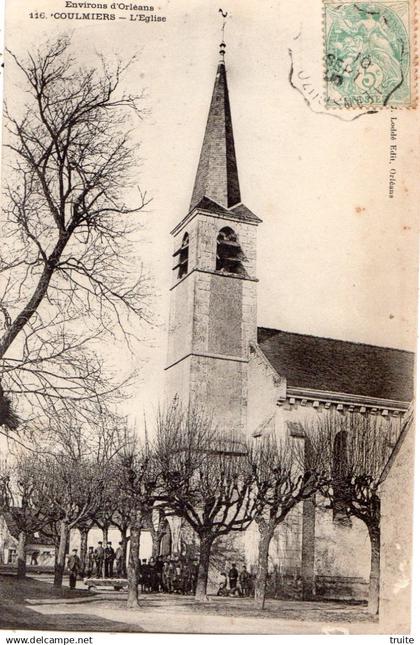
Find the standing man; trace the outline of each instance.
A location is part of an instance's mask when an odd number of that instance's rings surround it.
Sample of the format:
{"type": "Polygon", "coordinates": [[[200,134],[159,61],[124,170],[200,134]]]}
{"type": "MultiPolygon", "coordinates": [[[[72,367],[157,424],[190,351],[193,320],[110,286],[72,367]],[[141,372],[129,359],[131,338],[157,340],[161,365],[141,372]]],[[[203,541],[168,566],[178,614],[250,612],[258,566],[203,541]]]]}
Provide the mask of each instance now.
{"type": "Polygon", "coordinates": [[[77,577],[81,569],[81,560],[77,554],[77,550],[73,549],[72,555],[70,557],[68,561],[69,579],[69,585],[72,590],[76,587],[77,577]]]}
{"type": "Polygon", "coordinates": [[[103,574],[104,551],[102,544],[102,540],[98,542],[98,547],[95,549],[94,556],[95,561],[96,565],[96,577],[98,578],[102,578],[103,574]]]}
{"type": "Polygon", "coordinates": [[[143,583],[144,591],[146,592],[150,592],[151,590],[151,567],[149,563],[148,564],[147,559],[143,559],[142,562],[143,579],[143,583]]]}
{"type": "Polygon", "coordinates": [[[105,578],[113,578],[113,565],[115,557],[115,552],[112,546],[112,542],[108,542],[104,552],[105,568],[105,578]]]}
{"type": "Polygon", "coordinates": [[[90,546],[88,551],[87,558],[87,568],[86,572],[87,578],[91,578],[94,571],[95,560],[94,547],[90,546]]]}
{"type": "Polygon", "coordinates": [[[198,574],[199,563],[197,559],[194,559],[192,563],[191,570],[191,580],[192,592],[195,596],[197,584],[198,574]]]}
{"type": "Polygon", "coordinates": [[[243,565],[242,569],[239,575],[239,579],[240,591],[242,597],[244,597],[248,596],[249,584],[249,574],[247,570],[245,565],[243,565]]]}
{"type": "Polygon", "coordinates": [[[175,563],[173,559],[170,559],[168,564],[167,575],[168,587],[168,591],[169,593],[173,593],[175,589],[175,585],[176,571],[175,563]]]}
{"type": "Polygon", "coordinates": [[[139,583],[141,588],[141,592],[144,593],[145,589],[145,570],[144,568],[146,563],[145,559],[140,560],[139,558],[139,583]]]}
{"type": "Polygon", "coordinates": [[[228,573],[229,582],[229,586],[230,592],[236,593],[235,592],[237,589],[237,585],[239,573],[236,567],[235,563],[232,563],[230,569],[228,573]]]}
{"type": "Polygon", "coordinates": [[[167,593],[169,589],[168,577],[168,573],[169,563],[168,558],[165,558],[163,562],[162,575],[162,589],[164,593],[167,593]]]}
{"type": "Polygon", "coordinates": [[[119,542],[119,545],[115,552],[116,572],[117,578],[123,578],[124,576],[123,561],[123,542],[119,542]]]}
{"type": "Polygon", "coordinates": [[[157,591],[162,591],[163,589],[163,568],[164,564],[162,558],[162,556],[158,556],[155,565],[155,572],[157,583],[157,591]]]}

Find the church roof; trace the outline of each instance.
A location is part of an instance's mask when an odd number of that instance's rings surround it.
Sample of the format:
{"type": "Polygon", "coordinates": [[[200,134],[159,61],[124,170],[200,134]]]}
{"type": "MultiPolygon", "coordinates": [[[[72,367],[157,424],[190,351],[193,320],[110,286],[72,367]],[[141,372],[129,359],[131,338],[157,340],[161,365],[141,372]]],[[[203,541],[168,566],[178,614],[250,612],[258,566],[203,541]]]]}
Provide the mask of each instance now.
{"type": "Polygon", "coordinates": [[[225,65],[222,61],[218,66],[207,122],[191,203],[191,208],[195,207],[200,201],[205,196],[226,208],[230,208],[241,201],[238,173],[235,150],[229,96],[225,65]]]}
{"type": "Polygon", "coordinates": [[[407,402],[413,399],[415,353],[402,350],[282,331],[268,328],[260,327],[258,331],[258,345],[279,375],[286,377],[288,387],[302,388],[332,392],[337,392],[407,402]]]}
{"type": "Polygon", "coordinates": [[[194,208],[204,210],[213,214],[248,222],[260,223],[262,220],[243,204],[238,204],[232,208],[228,209],[215,202],[207,197],[203,197],[195,206],[194,208]]]}

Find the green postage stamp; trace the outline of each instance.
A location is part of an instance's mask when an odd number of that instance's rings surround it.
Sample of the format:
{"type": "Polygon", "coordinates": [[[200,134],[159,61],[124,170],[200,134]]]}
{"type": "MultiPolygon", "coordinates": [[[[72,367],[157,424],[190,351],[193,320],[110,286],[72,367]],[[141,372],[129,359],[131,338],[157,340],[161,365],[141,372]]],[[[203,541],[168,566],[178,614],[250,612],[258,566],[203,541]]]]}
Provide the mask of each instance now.
{"type": "Polygon", "coordinates": [[[324,35],[326,92],[325,99],[327,108],[344,108],[413,107],[415,103],[415,57],[414,36],[415,30],[413,0],[403,0],[367,2],[324,0],[324,35]]]}

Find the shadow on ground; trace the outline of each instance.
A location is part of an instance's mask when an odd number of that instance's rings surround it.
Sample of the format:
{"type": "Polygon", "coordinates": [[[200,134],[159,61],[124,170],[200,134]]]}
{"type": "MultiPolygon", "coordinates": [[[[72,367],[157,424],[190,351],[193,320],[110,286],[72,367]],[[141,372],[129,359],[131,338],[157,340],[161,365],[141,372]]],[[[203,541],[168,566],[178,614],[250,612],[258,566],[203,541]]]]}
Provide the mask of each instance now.
{"type": "Polygon", "coordinates": [[[81,589],[71,590],[65,587],[60,590],[55,589],[48,581],[29,579],[18,581],[15,576],[0,575],[0,629],[56,630],[69,631],[96,631],[143,632],[142,628],[137,625],[132,625],[106,619],[100,616],[95,616],[93,607],[89,615],[82,613],[78,614],[73,605],[80,603],[95,602],[102,600],[92,595],[89,591],[81,589]],[[30,607],[35,604],[46,605],[52,605],[49,609],[48,615],[41,614],[30,607]],[[53,604],[69,605],[69,614],[58,613],[54,614],[53,604]]]}
{"type": "Polygon", "coordinates": [[[66,586],[59,590],[53,589],[51,576],[44,580],[28,578],[20,581],[11,576],[0,576],[0,627],[12,629],[35,629],[72,631],[123,632],[165,631],[161,625],[167,626],[170,617],[178,631],[192,631],[192,624],[200,626],[204,621],[213,628],[217,619],[222,626],[234,621],[238,625],[243,621],[251,625],[260,624],[262,630],[271,623],[271,629],[277,629],[276,625],[287,624],[291,634],[309,629],[309,625],[318,625],[317,630],[323,629],[321,624],[338,625],[347,630],[357,625],[365,624],[367,629],[375,629],[376,620],[369,614],[364,606],[330,601],[301,601],[267,600],[265,610],[258,609],[251,598],[226,598],[210,597],[208,602],[198,602],[191,596],[160,594],[140,594],[138,609],[128,610],[126,606],[126,593],[113,591],[89,591],[85,589],[71,590],[66,586]],[[256,618],[258,623],[251,623],[256,618]]]}

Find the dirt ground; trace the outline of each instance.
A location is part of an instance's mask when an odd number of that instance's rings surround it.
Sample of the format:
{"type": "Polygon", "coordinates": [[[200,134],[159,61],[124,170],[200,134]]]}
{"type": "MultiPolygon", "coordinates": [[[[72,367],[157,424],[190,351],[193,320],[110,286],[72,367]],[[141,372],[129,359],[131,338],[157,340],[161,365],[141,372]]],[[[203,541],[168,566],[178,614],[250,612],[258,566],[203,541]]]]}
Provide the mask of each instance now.
{"type": "Polygon", "coordinates": [[[113,632],[237,633],[260,634],[364,634],[381,633],[380,626],[367,613],[364,607],[335,602],[308,602],[268,600],[264,612],[255,608],[251,598],[224,598],[210,597],[208,602],[198,602],[192,597],[162,594],[145,594],[140,596],[139,609],[129,610],[125,607],[126,592],[104,591],[91,592],[82,587],[81,581],[77,590],[69,590],[67,578],[62,590],[54,590],[51,576],[38,576],[19,581],[13,576],[0,574],[0,629],[62,630],[60,631],[113,632]]]}

